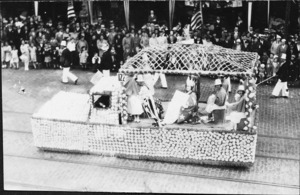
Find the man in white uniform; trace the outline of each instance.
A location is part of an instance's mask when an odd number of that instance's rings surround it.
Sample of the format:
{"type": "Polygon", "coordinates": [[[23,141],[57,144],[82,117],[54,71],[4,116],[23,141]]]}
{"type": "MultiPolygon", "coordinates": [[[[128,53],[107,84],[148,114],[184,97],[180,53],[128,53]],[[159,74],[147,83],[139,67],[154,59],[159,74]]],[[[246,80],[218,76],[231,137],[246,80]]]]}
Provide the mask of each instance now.
{"type": "Polygon", "coordinates": [[[60,58],[60,61],[61,65],[63,68],[62,83],[68,83],[68,78],[70,78],[74,83],[76,86],[78,79],[79,78],[70,72],[71,58],[71,53],[67,47],[66,41],[62,41],[61,44],[62,50],[62,54],[60,58]]]}

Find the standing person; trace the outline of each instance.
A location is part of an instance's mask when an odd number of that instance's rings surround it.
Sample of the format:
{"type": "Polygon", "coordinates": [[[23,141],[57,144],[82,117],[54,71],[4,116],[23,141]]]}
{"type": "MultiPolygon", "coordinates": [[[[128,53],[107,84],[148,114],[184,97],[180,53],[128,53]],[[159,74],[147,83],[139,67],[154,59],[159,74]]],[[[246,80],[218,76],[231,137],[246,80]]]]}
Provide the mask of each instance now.
{"type": "Polygon", "coordinates": [[[112,68],[112,58],[109,47],[108,45],[104,45],[103,44],[102,49],[104,52],[101,59],[101,65],[100,65],[102,70],[111,70],[112,68]]]}
{"type": "Polygon", "coordinates": [[[134,122],[138,123],[140,122],[139,115],[141,115],[143,112],[142,101],[140,95],[141,88],[144,84],[143,76],[142,75],[138,75],[137,81],[134,77],[132,77],[126,82],[124,86],[126,89],[126,94],[128,97],[128,103],[127,110],[130,115],[134,117],[134,122]]]}
{"type": "Polygon", "coordinates": [[[134,50],[137,48],[135,47],[140,47],[140,43],[141,39],[138,34],[136,30],[134,33],[133,39],[132,37],[133,41],[133,46],[134,50]]]}
{"type": "Polygon", "coordinates": [[[62,83],[68,83],[68,78],[70,78],[74,83],[76,85],[78,81],[78,77],[73,74],[70,72],[71,60],[71,54],[68,48],[67,47],[66,41],[61,41],[62,53],[61,58],[60,56],[60,61],[61,65],[63,68],[62,83]]]}
{"type": "Polygon", "coordinates": [[[74,68],[77,64],[78,66],[79,59],[79,55],[76,49],[76,44],[77,44],[75,39],[72,37],[70,37],[70,39],[67,44],[67,47],[68,49],[71,53],[71,66],[74,68]]]}
{"type": "Polygon", "coordinates": [[[102,34],[100,34],[100,39],[97,40],[97,47],[99,51],[99,56],[102,57],[102,56],[105,51],[101,49],[104,47],[107,47],[105,46],[109,44],[108,43],[107,40],[104,39],[104,35],[102,34]]]}
{"type": "Polygon", "coordinates": [[[153,23],[154,25],[157,21],[157,19],[156,14],[155,16],[153,9],[152,11],[151,9],[150,14],[148,17],[148,23],[153,23]]]}
{"type": "Polygon", "coordinates": [[[270,52],[275,55],[279,55],[278,48],[281,44],[280,39],[281,41],[281,36],[280,35],[276,35],[276,41],[273,42],[271,46],[270,52]]]}
{"type": "Polygon", "coordinates": [[[145,30],[142,34],[140,45],[143,47],[141,48],[145,48],[149,46],[149,37],[147,32],[145,30]]]}
{"type": "Polygon", "coordinates": [[[5,44],[3,48],[4,54],[4,55],[0,57],[5,60],[4,61],[4,62],[6,66],[7,69],[8,67],[12,68],[11,64],[12,56],[12,47],[7,43],[9,42],[5,42],[5,44]]]}
{"type": "Polygon", "coordinates": [[[156,34],[154,33],[152,33],[150,39],[149,38],[149,43],[150,47],[153,47],[158,45],[157,38],[156,39],[156,34]]]}
{"type": "Polygon", "coordinates": [[[83,69],[87,69],[87,63],[88,53],[85,47],[82,47],[82,50],[80,54],[79,53],[80,57],[80,64],[82,68],[83,69]]]}
{"type": "Polygon", "coordinates": [[[96,70],[102,71],[100,64],[101,63],[101,59],[98,54],[98,52],[95,52],[93,57],[92,60],[92,72],[96,73],[98,71],[96,70]]]}
{"type": "Polygon", "coordinates": [[[126,35],[123,39],[122,41],[122,45],[124,52],[124,54],[123,55],[125,60],[126,56],[129,56],[127,55],[132,56],[130,55],[134,52],[134,48],[133,39],[130,35],[130,32],[128,31],[127,30],[126,35]]]}
{"type": "Polygon", "coordinates": [[[116,52],[116,55],[117,61],[124,61],[123,56],[123,51],[122,42],[123,38],[120,30],[116,32],[118,33],[117,34],[114,40],[114,44],[116,52]]]}
{"type": "Polygon", "coordinates": [[[279,97],[280,92],[282,92],[282,97],[287,98],[288,98],[289,94],[289,91],[287,83],[289,78],[289,64],[285,61],[286,59],[286,55],[284,54],[282,54],[281,58],[283,61],[282,60],[282,64],[279,68],[276,74],[278,77],[278,81],[274,88],[272,92],[272,94],[270,98],[275,98],[279,97]]]}
{"type": "Polygon", "coordinates": [[[288,44],[287,45],[286,40],[284,37],[281,41],[281,44],[278,48],[279,63],[280,61],[281,63],[281,57],[284,53],[286,57],[287,58],[283,60],[288,60],[289,62],[290,58],[290,50],[288,44]]]}
{"type": "Polygon", "coordinates": [[[35,47],[33,43],[30,43],[29,49],[30,55],[30,61],[32,64],[35,70],[37,68],[36,64],[37,60],[37,56],[36,52],[37,48],[35,47]]]}
{"type": "Polygon", "coordinates": [[[59,68],[59,47],[56,47],[52,52],[52,57],[51,55],[52,59],[53,67],[55,69],[59,68]]]}
{"type": "Polygon", "coordinates": [[[18,50],[17,50],[15,45],[13,45],[12,48],[11,53],[10,68],[20,69],[19,68],[19,61],[18,50]]]}
{"type": "Polygon", "coordinates": [[[51,68],[51,60],[52,62],[51,56],[52,52],[51,49],[51,45],[48,43],[46,43],[45,46],[44,54],[45,56],[44,61],[47,69],[50,68],[51,68]]]}
{"type": "Polygon", "coordinates": [[[77,44],[77,52],[80,54],[82,50],[83,46],[84,47],[86,48],[84,49],[88,51],[89,50],[89,46],[88,43],[85,38],[85,34],[83,33],[80,34],[80,39],[77,44]]]}
{"type": "Polygon", "coordinates": [[[29,58],[30,60],[29,51],[29,45],[26,43],[25,42],[23,39],[21,42],[20,50],[22,55],[21,54],[20,58],[24,64],[24,70],[27,71],[29,70],[29,58]]]}

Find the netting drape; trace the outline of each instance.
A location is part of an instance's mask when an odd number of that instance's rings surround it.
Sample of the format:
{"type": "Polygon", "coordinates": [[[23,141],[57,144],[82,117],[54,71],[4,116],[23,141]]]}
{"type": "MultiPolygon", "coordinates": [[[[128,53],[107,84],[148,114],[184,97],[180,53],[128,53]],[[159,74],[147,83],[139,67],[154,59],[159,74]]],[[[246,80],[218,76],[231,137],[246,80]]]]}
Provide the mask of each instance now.
{"type": "Polygon", "coordinates": [[[140,71],[173,73],[180,73],[187,74],[191,73],[210,74],[222,74],[231,75],[242,74],[251,76],[253,74],[254,66],[258,54],[253,52],[243,52],[225,48],[218,46],[205,46],[201,44],[184,44],[178,43],[176,44],[151,47],[147,47],[131,58],[121,67],[120,72],[136,72],[140,71]]]}

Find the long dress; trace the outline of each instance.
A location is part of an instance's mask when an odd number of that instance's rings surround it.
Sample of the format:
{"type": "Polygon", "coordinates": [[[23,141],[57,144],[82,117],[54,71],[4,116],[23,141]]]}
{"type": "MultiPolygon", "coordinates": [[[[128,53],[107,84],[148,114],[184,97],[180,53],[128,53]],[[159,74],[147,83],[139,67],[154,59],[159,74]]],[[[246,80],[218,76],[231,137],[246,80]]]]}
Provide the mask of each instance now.
{"type": "Polygon", "coordinates": [[[127,96],[128,94],[127,111],[128,113],[132,115],[139,115],[143,113],[143,110],[141,98],[139,97],[139,93],[140,89],[138,88],[140,88],[137,83],[134,79],[135,78],[131,78],[125,85],[126,91],[127,96]]]}
{"type": "Polygon", "coordinates": [[[37,61],[37,57],[36,52],[37,49],[34,45],[33,47],[29,47],[30,55],[30,61],[32,62],[36,62],[37,61]]]}

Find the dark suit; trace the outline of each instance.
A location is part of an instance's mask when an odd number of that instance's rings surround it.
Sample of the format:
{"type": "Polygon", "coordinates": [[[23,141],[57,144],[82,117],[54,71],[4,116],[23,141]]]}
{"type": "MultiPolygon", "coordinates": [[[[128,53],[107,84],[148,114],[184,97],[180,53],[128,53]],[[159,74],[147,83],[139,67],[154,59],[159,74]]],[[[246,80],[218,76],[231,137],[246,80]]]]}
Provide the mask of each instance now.
{"type": "Polygon", "coordinates": [[[62,67],[67,68],[71,66],[71,51],[70,53],[69,49],[65,48],[62,53],[61,57],[60,58],[60,62],[62,67]]]}

